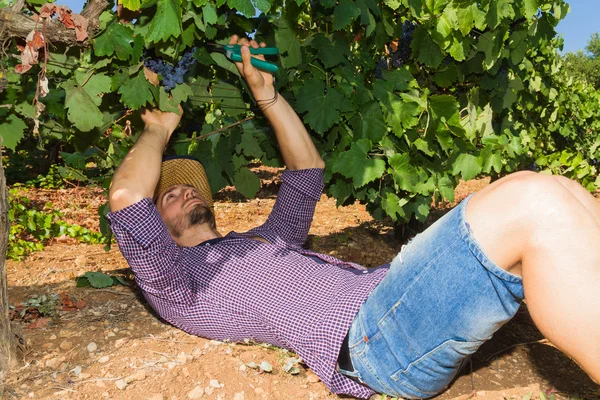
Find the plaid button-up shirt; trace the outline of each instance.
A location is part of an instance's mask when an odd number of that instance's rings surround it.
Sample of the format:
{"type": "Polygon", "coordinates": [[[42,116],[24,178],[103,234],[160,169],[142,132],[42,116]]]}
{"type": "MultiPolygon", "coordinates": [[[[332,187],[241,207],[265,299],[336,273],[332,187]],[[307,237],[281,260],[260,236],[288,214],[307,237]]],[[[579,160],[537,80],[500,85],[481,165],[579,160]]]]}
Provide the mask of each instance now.
{"type": "Polygon", "coordinates": [[[387,266],[368,270],[355,263],[345,262],[327,254],[319,254],[301,247],[306,240],[316,206],[323,189],[323,173],[320,168],[283,172],[282,185],[272,212],[264,224],[245,233],[230,232],[224,240],[204,242],[196,246],[181,248],[175,244],[152,201],[147,198],[108,216],[121,251],[135,274],[135,279],[148,302],[162,318],[188,333],[212,339],[240,342],[246,339],[268,343],[295,351],[332,392],[348,394],[363,398],[369,398],[374,392],[341,374],[336,369],[337,358],[343,340],[361,305],[387,272],[387,266]],[[269,243],[252,239],[258,236],[266,239],[269,243]]]}

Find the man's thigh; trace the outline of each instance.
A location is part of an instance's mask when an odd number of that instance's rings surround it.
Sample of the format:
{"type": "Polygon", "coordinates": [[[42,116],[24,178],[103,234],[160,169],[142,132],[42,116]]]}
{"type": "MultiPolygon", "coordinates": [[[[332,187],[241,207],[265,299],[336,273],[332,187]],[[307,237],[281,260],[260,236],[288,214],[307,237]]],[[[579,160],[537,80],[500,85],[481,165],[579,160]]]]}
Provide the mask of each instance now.
{"type": "Polygon", "coordinates": [[[466,359],[503,324],[515,314],[523,297],[522,278],[511,274],[496,265],[485,255],[473,236],[465,219],[465,201],[406,245],[392,263],[387,276],[375,289],[360,310],[350,330],[349,342],[352,361],[360,375],[360,379],[375,390],[402,397],[430,397],[444,389],[458,372],[466,359]]]}

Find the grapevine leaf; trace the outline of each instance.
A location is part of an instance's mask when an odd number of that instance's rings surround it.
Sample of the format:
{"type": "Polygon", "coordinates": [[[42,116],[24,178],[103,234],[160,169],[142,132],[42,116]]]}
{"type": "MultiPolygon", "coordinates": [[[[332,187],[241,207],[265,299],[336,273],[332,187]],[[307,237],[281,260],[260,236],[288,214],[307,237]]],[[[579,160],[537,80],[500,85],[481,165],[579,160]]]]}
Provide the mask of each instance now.
{"type": "Polygon", "coordinates": [[[495,29],[499,26],[504,18],[511,19],[515,17],[515,13],[512,4],[512,0],[491,0],[489,5],[489,9],[486,18],[487,24],[491,29],[495,29]]]}
{"type": "Polygon", "coordinates": [[[532,18],[537,12],[538,10],[538,0],[524,0],[523,9],[522,7],[523,16],[528,19],[532,18]]]}
{"type": "Polygon", "coordinates": [[[350,150],[339,154],[333,167],[333,172],[339,173],[348,178],[352,178],[353,182],[355,188],[359,188],[372,181],[381,177],[385,171],[385,161],[378,159],[372,159],[368,158],[368,153],[371,149],[372,145],[368,139],[360,139],[352,144],[350,150]]]}
{"type": "Polygon", "coordinates": [[[442,177],[438,179],[437,186],[440,193],[447,201],[452,202],[454,201],[454,186],[453,182],[450,177],[446,176],[442,176],[442,177]]]}
{"type": "Polygon", "coordinates": [[[246,132],[246,130],[242,136],[242,140],[236,147],[236,151],[239,155],[243,152],[246,156],[257,159],[261,159],[263,152],[260,146],[251,132],[246,132]]]}
{"type": "Polygon", "coordinates": [[[217,65],[234,74],[238,76],[240,76],[239,72],[236,67],[234,63],[233,63],[222,54],[212,52],[214,53],[210,53],[210,57],[214,60],[217,65]]]}
{"type": "Polygon", "coordinates": [[[482,152],[482,157],[484,158],[483,163],[483,171],[486,173],[491,173],[492,169],[496,171],[496,173],[500,173],[502,169],[502,158],[500,152],[492,152],[491,147],[486,147],[482,152]]]}
{"type": "Polygon", "coordinates": [[[187,101],[189,97],[194,95],[192,88],[186,84],[178,84],[175,88],[171,90],[172,100],[174,104],[179,104],[183,103],[187,101]]]}
{"type": "Polygon", "coordinates": [[[346,61],[348,45],[343,37],[339,35],[332,35],[328,37],[323,34],[316,34],[310,44],[314,49],[318,50],[318,57],[326,68],[330,68],[346,61]]]}
{"type": "Polygon", "coordinates": [[[275,39],[277,46],[280,50],[280,58],[282,65],[286,68],[292,68],[298,65],[302,62],[302,55],[300,49],[300,42],[294,29],[293,25],[288,22],[286,18],[280,18],[275,33],[275,39]]]}
{"type": "Polygon", "coordinates": [[[472,29],[476,26],[481,30],[485,24],[486,13],[480,10],[477,3],[471,3],[466,7],[457,9],[458,21],[459,27],[462,34],[466,36],[470,33],[472,29]]]}
{"type": "Polygon", "coordinates": [[[131,29],[117,22],[114,22],[109,25],[105,31],[94,40],[94,51],[97,56],[101,57],[116,54],[120,60],[127,60],[132,53],[131,41],[133,41],[133,37],[131,29]]]}
{"type": "Polygon", "coordinates": [[[431,199],[427,197],[420,196],[417,196],[408,203],[405,210],[414,215],[418,222],[424,222],[429,214],[430,208],[431,199]]]}
{"type": "Polygon", "coordinates": [[[95,74],[90,77],[88,73],[83,73],[79,71],[75,73],[75,78],[78,84],[83,86],[83,87],[93,101],[97,106],[100,106],[102,99],[102,94],[106,93],[111,91],[111,78],[102,73],[95,74]]]}
{"type": "Polygon", "coordinates": [[[205,25],[211,25],[217,23],[218,19],[216,9],[213,4],[209,3],[208,3],[203,7],[202,12],[205,25]]]}
{"type": "Polygon", "coordinates": [[[86,272],[82,277],[87,279],[92,287],[97,288],[103,288],[113,286],[114,282],[112,278],[108,275],[103,273],[97,272],[86,272]]]}
{"type": "Polygon", "coordinates": [[[241,114],[245,112],[245,105],[240,89],[224,81],[219,81],[212,87],[212,95],[214,100],[220,103],[223,110],[228,114],[233,116],[241,114]]]}
{"type": "Polygon", "coordinates": [[[221,160],[215,157],[210,157],[206,158],[202,158],[202,162],[207,174],[210,187],[213,194],[217,192],[229,184],[227,180],[223,176],[224,169],[221,160]]]}
{"type": "Polygon", "coordinates": [[[381,109],[376,102],[372,102],[369,106],[362,107],[350,122],[353,128],[355,137],[360,138],[366,138],[374,142],[378,142],[383,138],[387,131],[387,127],[385,123],[381,109]]]}
{"type": "Polygon", "coordinates": [[[133,40],[133,45],[131,55],[131,61],[133,64],[137,64],[140,60],[141,56],[142,57],[145,45],[144,37],[141,35],[136,35],[133,40]]]}
{"type": "Polygon", "coordinates": [[[414,186],[418,183],[419,177],[415,168],[411,164],[409,155],[405,153],[403,154],[396,153],[389,158],[388,162],[391,168],[391,172],[395,183],[400,189],[411,192],[414,190],[414,186]]]}
{"type": "Polygon", "coordinates": [[[460,174],[464,180],[469,180],[473,178],[478,175],[482,171],[482,167],[479,158],[473,155],[472,154],[460,154],[452,166],[454,175],[460,174]]]}
{"type": "Polygon", "coordinates": [[[27,127],[24,121],[15,115],[11,114],[4,123],[0,124],[0,129],[1,145],[14,151],[16,146],[20,140],[24,137],[24,131],[27,127]]]}
{"type": "Polygon", "coordinates": [[[330,8],[336,5],[337,0],[323,0],[319,2],[322,6],[326,8],[330,8]]]}
{"type": "Polygon", "coordinates": [[[180,8],[181,0],[158,0],[156,14],[152,19],[147,33],[145,36],[145,40],[149,42],[156,42],[165,41],[171,37],[179,37],[182,32],[182,27],[181,12],[180,8]]]}
{"type": "Polygon", "coordinates": [[[395,10],[399,8],[402,3],[402,1],[400,0],[384,0],[384,4],[385,4],[393,10],[395,10]]]}
{"type": "Polygon", "coordinates": [[[168,93],[165,91],[164,87],[159,87],[155,89],[158,91],[158,105],[160,110],[164,112],[173,112],[178,113],[179,111],[177,104],[179,103],[175,103],[172,98],[170,98],[168,93]]]}
{"type": "Polygon", "coordinates": [[[260,188],[260,181],[258,177],[251,171],[246,167],[242,167],[235,173],[234,178],[234,183],[237,191],[243,195],[248,198],[253,198],[256,194],[260,188]]]}
{"type": "Polygon", "coordinates": [[[393,221],[397,221],[398,216],[402,219],[406,219],[406,214],[403,208],[408,202],[408,200],[404,198],[399,198],[395,193],[388,192],[386,196],[382,201],[382,207],[385,212],[391,217],[393,221]]]}
{"type": "Polygon", "coordinates": [[[65,106],[68,110],[67,115],[68,119],[74,124],[77,129],[86,132],[91,130],[101,125],[103,121],[103,116],[95,102],[84,88],[72,81],[64,83],[63,87],[66,91],[65,106]]]}
{"type": "Polygon", "coordinates": [[[273,0],[255,0],[254,2],[256,6],[257,9],[264,13],[266,13],[270,10],[271,6],[272,8],[273,0]]]}
{"type": "Polygon", "coordinates": [[[232,8],[234,8],[242,14],[248,17],[252,17],[254,15],[255,11],[255,10],[254,6],[250,0],[227,0],[227,5],[232,8]]]}
{"type": "Polygon", "coordinates": [[[360,15],[360,10],[355,3],[351,0],[340,0],[337,6],[334,11],[334,17],[333,30],[340,30],[346,27],[360,15]]]}
{"type": "Polygon", "coordinates": [[[330,188],[329,192],[336,198],[336,206],[340,206],[352,195],[353,191],[352,184],[340,179],[341,180],[336,180],[334,184],[330,188]]]}
{"type": "Polygon", "coordinates": [[[437,68],[444,58],[439,46],[434,42],[426,29],[420,26],[413,32],[413,38],[410,44],[413,54],[418,54],[418,60],[427,66],[433,68],[437,68]]]}
{"type": "Polygon", "coordinates": [[[460,126],[459,109],[458,103],[454,97],[449,95],[433,95],[429,97],[429,103],[432,111],[434,115],[444,122],[447,122],[449,125],[460,126]]]}
{"type": "Polygon", "coordinates": [[[118,93],[121,94],[121,100],[124,105],[134,110],[143,106],[152,101],[153,97],[152,90],[152,85],[146,80],[142,70],[135,77],[129,79],[118,89],[118,93]]]}
{"type": "Polygon", "coordinates": [[[139,10],[141,7],[141,0],[122,0],[121,4],[126,8],[130,10],[135,11],[139,10]]]}
{"type": "Polygon", "coordinates": [[[314,79],[306,82],[304,86],[298,91],[297,100],[297,108],[299,112],[308,112],[304,119],[316,132],[322,134],[337,122],[339,121],[340,115],[340,111],[346,104],[346,100],[339,90],[335,89],[330,89],[325,95],[324,90],[324,82],[314,79]]]}

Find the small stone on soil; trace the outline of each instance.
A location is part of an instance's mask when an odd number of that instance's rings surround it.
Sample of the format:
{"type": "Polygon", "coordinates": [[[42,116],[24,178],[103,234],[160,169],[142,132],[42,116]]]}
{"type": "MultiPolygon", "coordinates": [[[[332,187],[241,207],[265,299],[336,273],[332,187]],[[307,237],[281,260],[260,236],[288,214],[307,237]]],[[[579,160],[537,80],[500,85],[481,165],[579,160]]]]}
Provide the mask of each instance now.
{"type": "Polygon", "coordinates": [[[189,392],[187,397],[191,400],[199,399],[203,396],[204,392],[203,388],[199,386],[197,386],[189,392]]]}
{"type": "Polygon", "coordinates": [[[224,387],[224,384],[220,383],[218,380],[214,380],[214,379],[209,381],[210,386],[216,388],[220,388],[224,387]]]}
{"type": "Polygon", "coordinates": [[[70,350],[73,346],[74,345],[70,342],[68,341],[64,341],[60,343],[59,347],[63,350],[70,350]]]}
{"type": "Polygon", "coordinates": [[[92,342],[91,342],[87,345],[87,349],[89,353],[94,352],[96,351],[98,347],[96,343],[92,342]]]}
{"type": "Polygon", "coordinates": [[[243,392],[238,392],[234,394],[233,400],[245,400],[245,393],[243,392]]]}
{"type": "Polygon", "coordinates": [[[110,357],[108,356],[102,356],[104,357],[100,357],[98,360],[99,363],[105,363],[109,361],[110,359],[110,357]]]}
{"type": "Polygon", "coordinates": [[[124,390],[127,386],[128,385],[126,381],[125,383],[125,380],[121,379],[116,381],[115,380],[115,384],[119,390],[124,390]]]}

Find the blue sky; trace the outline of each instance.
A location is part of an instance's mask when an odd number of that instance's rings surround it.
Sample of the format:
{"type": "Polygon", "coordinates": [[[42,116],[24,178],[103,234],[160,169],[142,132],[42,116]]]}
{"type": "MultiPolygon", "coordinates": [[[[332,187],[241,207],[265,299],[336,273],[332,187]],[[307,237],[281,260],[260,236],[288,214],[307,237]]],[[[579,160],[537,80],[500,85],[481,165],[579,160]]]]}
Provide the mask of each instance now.
{"type": "Polygon", "coordinates": [[[570,13],[558,24],[557,31],[564,37],[564,45],[563,52],[573,52],[584,49],[592,33],[596,32],[600,33],[600,0],[566,0],[570,5],[571,9],[570,13]]]}
{"type": "MultiPolygon", "coordinates": [[[[564,41],[564,47],[563,52],[573,52],[584,49],[592,33],[600,32],[600,0],[566,0],[570,5],[571,9],[570,13],[559,24],[557,28],[559,34],[563,35],[564,41]]],[[[57,3],[68,5],[74,12],[80,12],[84,1],[80,0],[57,0],[57,3]]]]}

